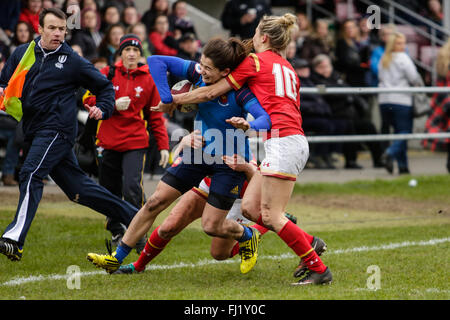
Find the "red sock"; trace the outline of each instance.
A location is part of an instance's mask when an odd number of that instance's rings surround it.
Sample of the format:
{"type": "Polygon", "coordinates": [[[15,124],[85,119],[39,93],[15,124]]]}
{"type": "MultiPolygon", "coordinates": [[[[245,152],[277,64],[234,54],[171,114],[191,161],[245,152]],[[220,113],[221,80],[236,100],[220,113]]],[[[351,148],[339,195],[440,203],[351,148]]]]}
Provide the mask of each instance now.
{"type": "MultiPolygon", "coordinates": [[[[304,230],[300,229],[307,241],[311,244],[313,241],[314,236],[313,238],[313,236],[305,232],[304,230]]],[[[262,226],[264,226],[263,222],[262,221],[262,215],[260,215],[257,221],[257,225],[258,224],[262,226]]]]}
{"type": "Polygon", "coordinates": [[[230,258],[231,258],[238,254],[239,252],[239,242],[236,242],[233,248],[232,249],[230,256],[230,258]]]}
{"type": "Polygon", "coordinates": [[[255,224],[250,226],[251,227],[258,230],[260,233],[260,235],[263,235],[269,231],[269,229],[268,229],[262,225],[258,224],[255,224]]]}
{"type": "Polygon", "coordinates": [[[326,269],[326,267],[316,253],[304,235],[304,231],[302,230],[296,225],[292,221],[288,221],[278,234],[283,241],[306,263],[307,263],[307,267],[311,270],[319,273],[323,273],[326,269]]]}
{"type": "Polygon", "coordinates": [[[314,237],[311,235],[307,233],[303,230],[301,228],[301,232],[302,231],[305,238],[308,242],[308,243],[312,244],[314,237]]]}
{"type": "Polygon", "coordinates": [[[167,240],[160,237],[158,234],[159,225],[152,233],[147,242],[144,249],[141,253],[137,261],[133,263],[134,266],[137,271],[143,271],[146,265],[162,251],[170,240],[170,239],[167,240]]]}
{"type": "MultiPolygon", "coordinates": [[[[257,229],[260,233],[261,236],[268,232],[269,230],[263,226],[258,224],[255,224],[250,227],[257,229]]],[[[232,249],[230,256],[231,259],[233,257],[239,253],[239,242],[236,242],[236,243],[232,249]]]]}

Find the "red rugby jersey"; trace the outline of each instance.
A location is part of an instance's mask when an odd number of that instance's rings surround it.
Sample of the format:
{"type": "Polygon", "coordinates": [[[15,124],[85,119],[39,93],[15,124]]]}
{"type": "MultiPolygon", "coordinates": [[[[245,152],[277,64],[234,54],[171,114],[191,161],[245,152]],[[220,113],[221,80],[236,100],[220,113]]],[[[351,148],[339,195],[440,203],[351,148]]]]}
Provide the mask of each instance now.
{"type": "Polygon", "coordinates": [[[240,65],[225,78],[236,91],[246,83],[255,95],[262,106],[270,116],[272,123],[272,128],[267,137],[269,139],[276,134],[273,130],[278,130],[279,137],[282,137],[297,134],[305,135],[302,126],[302,120],[300,112],[300,96],[299,92],[300,84],[299,78],[289,62],[278,54],[270,50],[260,53],[252,53],[244,59],[240,65]]]}

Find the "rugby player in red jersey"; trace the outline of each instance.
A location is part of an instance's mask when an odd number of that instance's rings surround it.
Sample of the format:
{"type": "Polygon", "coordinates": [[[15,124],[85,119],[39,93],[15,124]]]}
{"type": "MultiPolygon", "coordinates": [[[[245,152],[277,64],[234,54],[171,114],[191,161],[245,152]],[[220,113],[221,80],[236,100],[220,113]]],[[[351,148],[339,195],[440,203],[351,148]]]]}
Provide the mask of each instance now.
{"type": "Polygon", "coordinates": [[[280,16],[266,16],[261,19],[253,38],[253,45],[255,52],[246,57],[243,62],[226,77],[213,85],[197,89],[185,94],[175,95],[172,104],[160,105],[154,110],[170,112],[179,104],[196,103],[213,99],[228,91],[232,88],[237,90],[246,83],[271,117],[272,127],[264,142],[266,155],[260,166],[260,173],[255,174],[248,186],[242,202],[242,214],[276,232],[279,236],[301,259],[301,266],[304,270],[303,277],[294,285],[323,284],[331,283],[332,279],[331,271],[322,261],[311,245],[311,241],[302,229],[287,219],[284,214],[288,202],[291,196],[297,177],[303,169],[309,156],[309,148],[302,127],[299,92],[300,85],[298,77],[289,62],[284,58],[286,48],[291,38],[291,34],[296,26],[296,18],[291,13],[280,16]]]}

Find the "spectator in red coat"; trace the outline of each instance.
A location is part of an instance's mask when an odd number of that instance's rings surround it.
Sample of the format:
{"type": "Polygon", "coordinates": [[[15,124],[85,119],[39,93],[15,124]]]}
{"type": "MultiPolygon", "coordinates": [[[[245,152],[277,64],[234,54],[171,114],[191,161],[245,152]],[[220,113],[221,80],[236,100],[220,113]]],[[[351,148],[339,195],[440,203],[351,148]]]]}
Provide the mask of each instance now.
{"type": "Polygon", "coordinates": [[[20,14],[19,17],[19,21],[23,21],[27,22],[32,26],[35,33],[39,33],[38,29],[39,25],[39,14],[42,8],[42,0],[27,0],[26,2],[26,6],[22,9],[20,14]]]}
{"type": "MultiPolygon", "coordinates": [[[[115,96],[116,100],[115,109],[112,116],[108,119],[99,123],[97,131],[97,145],[101,154],[101,160],[99,164],[99,183],[114,194],[124,199],[139,208],[143,206],[146,201],[143,186],[143,178],[145,159],[149,145],[149,129],[155,138],[161,158],[160,164],[163,168],[167,165],[169,157],[169,141],[163,113],[150,111],[150,107],[158,105],[160,97],[147,65],[140,64],[139,60],[142,54],[141,42],[137,35],[127,34],[120,39],[120,45],[118,52],[121,60],[115,64],[111,75],[110,71],[111,67],[107,66],[100,71],[111,80],[116,92],[115,96]]],[[[116,230],[120,230],[120,222],[108,221],[107,227],[114,235],[116,230]]],[[[89,104],[96,103],[91,98],[89,104]]]]}
{"type": "Polygon", "coordinates": [[[176,40],[173,35],[169,30],[169,23],[167,15],[160,15],[156,17],[155,22],[153,29],[150,33],[149,38],[155,49],[155,55],[169,55],[173,56],[177,55],[178,51],[177,44],[176,40]]]}

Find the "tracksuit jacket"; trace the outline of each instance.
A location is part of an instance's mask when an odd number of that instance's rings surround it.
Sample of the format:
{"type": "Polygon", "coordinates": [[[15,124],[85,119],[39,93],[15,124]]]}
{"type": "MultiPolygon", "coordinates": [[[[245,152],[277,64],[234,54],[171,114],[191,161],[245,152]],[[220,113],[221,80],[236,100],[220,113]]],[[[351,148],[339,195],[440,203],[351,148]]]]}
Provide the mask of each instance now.
{"type": "MultiPolygon", "coordinates": [[[[92,64],[73,51],[65,42],[52,52],[44,51],[40,45],[40,36],[36,40],[35,54],[36,60],[27,74],[22,92],[23,126],[26,141],[29,142],[29,149],[19,174],[20,199],[14,219],[7,227],[2,237],[12,240],[23,246],[43,193],[43,180],[48,174],[72,201],[86,206],[126,225],[130,223],[138,209],[110,192],[93,181],[81,170],[73,150],[77,129],[77,116],[76,91],[81,86],[88,89],[97,96],[97,106],[102,110],[104,119],[109,118],[113,111],[115,99],[113,85],[92,64]]],[[[0,76],[0,86],[5,87],[29,45],[25,44],[17,48],[7,62],[0,76]]]]}
{"type": "MultiPolygon", "coordinates": [[[[64,134],[73,143],[77,134],[77,103],[75,93],[78,87],[88,88],[91,92],[97,96],[97,105],[103,112],[103,119],[109,118],[114,110],[115,93],[112,84],[93,65],[73,51],[65,41],[57,51],[51,52],[45,55],[39,44],[40,36],[36,40],[35,53],[36,60],[27,75],[22,93],[23,127],[26,138],[32,138],[37,131],[48,129],[57,130],[64,134]]],[[[0,76],[0,87],[6,87],[10,78],[13,74],[15,69],[28,47],[28,44],[23,44],[16,49],[8,60],[0,76]]]]}

